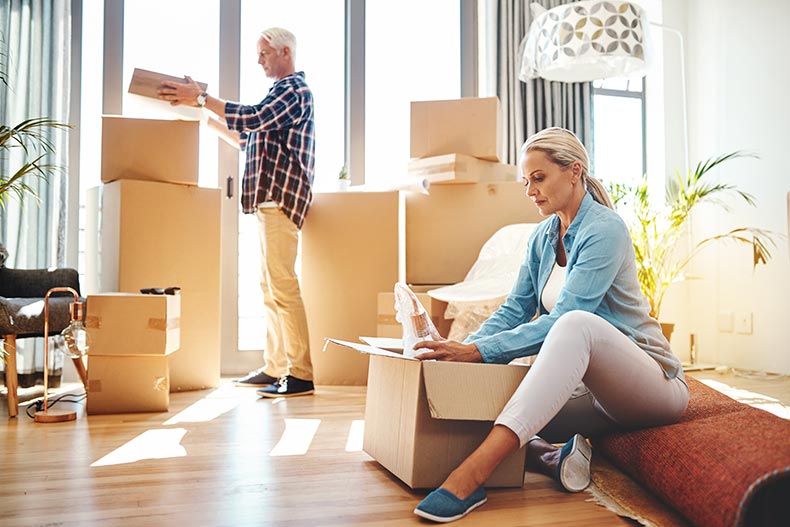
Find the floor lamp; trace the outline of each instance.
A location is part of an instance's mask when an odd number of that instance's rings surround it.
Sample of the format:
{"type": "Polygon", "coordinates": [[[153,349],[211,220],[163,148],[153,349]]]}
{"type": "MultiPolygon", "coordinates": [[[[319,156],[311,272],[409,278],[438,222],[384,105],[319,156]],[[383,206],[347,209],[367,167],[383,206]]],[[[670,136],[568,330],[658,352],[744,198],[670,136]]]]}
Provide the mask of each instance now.
{"type": "Polygon", "coordinates": [[[644,75],[649,67],[652,51],[649,29],[651,25],[678,36],[680,46],[680,66],[684,144],[684,168],[687,174],[689,167],[685,67],[683,35],[677,30],[660,24],[649,22],[645,11],[637,3],[606,0],[586,0],[547,9],[536,3],[531,4],[533,20],[523,46],[519,76],[522,81],[540,77],[547,80],[566,82],[586,82],[614,77],[644,75]]]}
{"type": "Polygon", "coordinates": [[[49,358],[49,298],[55,293],[71,293],[75,301],[70,304],[70,324],[61,332],[66,344],[66,354],[73,359],[77,372],[84,386],[87,387],[87,374],[82,357],[86,354],[89,346],[88,336],[82,321],[84,317],[83,305],[76,290],[69,287],[56,287],[49,290],[45,295],[44,332],[44,391],[42,409],[34,413],[34,421],[38,423],[50,423],[76,420],[76,412],[70,411],[50,411],[48,398],[49,358]]]}
{"type": "MultiPolygon", "coordinates": [[[[644,75],[649,66],[653,48],[648,29],[652,25],[674,35],[679,39],[680,55],[681,100],[683,121],[684,175],[689,173],[689,144],[686,93],[684,40],[681,31],[659,24],[649,22],[645,11],[637,3],[608,0],[584,0],[547,9],[536,3],[531,4],[533,20],[523,45],[519,75],[520,80],[525,81],[536,78],[565,82],[588,82],[605,78],[644,75]]],[[[686,370],[715,368],[713,365],[702,365],[697,362],[695,334],[690,334],[691,364],[685,366],[686,370]]],[[[689,228],[688,237],[691,242],[691,232],[689,228]]]]}

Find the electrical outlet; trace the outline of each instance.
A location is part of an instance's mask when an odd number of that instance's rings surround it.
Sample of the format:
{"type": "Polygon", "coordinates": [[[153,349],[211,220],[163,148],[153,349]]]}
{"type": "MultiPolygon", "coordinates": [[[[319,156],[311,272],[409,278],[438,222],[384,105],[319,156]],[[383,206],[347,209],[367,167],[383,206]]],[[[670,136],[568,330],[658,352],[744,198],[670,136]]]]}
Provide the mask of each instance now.
{"type": "Polygon", "coordinates": [[[735,329],[736,333],[741,334],[752,334],[753,330],[753,316],[751,312],[735,312],[735,329]]]}
{"type": "Polygon", "coordinates": [[[733,312],[729,311],[724,311],[719,313],[718,318],[718,328],[720,332],[727,333],[732,333],[734,329],[734,317],[733,312]]]}

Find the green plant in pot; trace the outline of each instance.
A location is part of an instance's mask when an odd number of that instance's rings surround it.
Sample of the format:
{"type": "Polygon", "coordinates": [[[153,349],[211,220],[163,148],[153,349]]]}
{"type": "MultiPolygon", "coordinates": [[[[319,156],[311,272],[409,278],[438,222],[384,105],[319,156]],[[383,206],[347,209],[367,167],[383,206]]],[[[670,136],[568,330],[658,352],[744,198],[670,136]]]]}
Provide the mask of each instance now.
{"type": "MultiPolygon", "coordinates": [[[[755,207],[754,197],[730,184],[715,181],[711,171],[727,161],[741,157],[757,157],[737,150],[702,162],[684,176],[678,171],[667,184],[666,201],[663,207],[654,207],[649,195],[647,175],[636,185],[613,184],[608,187],[616,208],[624,215],[632,238],[641,288],[650,303],[651,316],[659,320],[662,303],[666,292],[671,284],[690,278],[686,273],[686,268],[694,257],[711,244],[728,241],[752,246],[754,266],[766,263],[771,256],[768,246],[775,246],[774,233],[763,229],[748,227],[740,227],[724,233],[706,238],[684,251],[680,239],[688,230],[688,225],[693,209],[703,203],[715,204],[729,211],[728,204],[721,199],[732,195],[755,207]]],[[[661,324],[666,336],[671,335],[674,324],[661,324]]]]}
{"type": "Polygon", "coordinates": [[[338,175],[338,186],[340,190],[345,190],[349,188],[350,182],[350,176],[348,168],[345,164],[341,169],[338,175]]]}

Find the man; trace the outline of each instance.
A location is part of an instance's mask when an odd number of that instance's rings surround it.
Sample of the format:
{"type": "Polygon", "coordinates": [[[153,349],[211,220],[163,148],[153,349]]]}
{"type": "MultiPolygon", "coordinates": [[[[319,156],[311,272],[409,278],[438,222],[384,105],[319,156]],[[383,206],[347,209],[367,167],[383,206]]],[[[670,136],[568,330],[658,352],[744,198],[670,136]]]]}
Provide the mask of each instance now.
{"type": "Polygon", "coordinates": [[[275,81],[268,94],[259,104],[252,106],[227,101],[211,96],[188,76],[185,83],[164,82],[159,90],[159,97],[176,105],[182,104],[207,108],[222,119],[209,118],[209,126],[247,153],[241,199],[243,213],[256,213],[259,220],[262,272],[261,280],[267,324],[267,338],[263,367],[234,382],[238,385],[260,387],[256,392],[263,397],[283,397],[312,394],[314,390],[306,317],[298,281],[294,270],[299,233],[312,200],[312,185],[314,174],[314,115],[312,94],[304,79],[304,73],[295,71],[296,40],[292,33],[282,28],[271,28],[263,31],[257,43],[258,61],[267,76],[275,81]]]}

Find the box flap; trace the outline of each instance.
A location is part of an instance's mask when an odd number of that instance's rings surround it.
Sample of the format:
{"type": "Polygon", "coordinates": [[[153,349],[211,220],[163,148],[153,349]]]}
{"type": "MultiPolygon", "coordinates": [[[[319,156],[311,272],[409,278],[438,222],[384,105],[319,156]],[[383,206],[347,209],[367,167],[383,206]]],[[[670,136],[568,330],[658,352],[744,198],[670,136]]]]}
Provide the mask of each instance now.
{"type": "Polygon", "coordinates": [[[423,361],[423,372],[427,398],[432,417],[440,419],[451,419],[485,421],[494,421],[510,398],[530,368],[523,365],[508,365],[450,362],[423,361]]]}
{"type": "Polygon", "coordinates": [[[413,361],[418,360],[413,358],[365,344],[354,343],[336,339],[329,338],[325,338],[326,343],[330,342],[337,345],[354,349],[362,353],[375,355],[379,355],[413,361]]]}
{"type": "Polygon", "coordinates": [[[403,349],[403,342],[401,338],[377,337],[371,337],[361,336],[360,339],[365,343],[371,346],[381,349],[398,353],[402,353],[403,349]]]}

